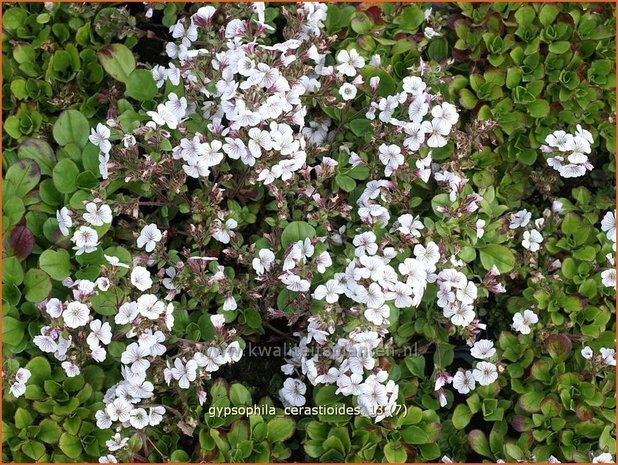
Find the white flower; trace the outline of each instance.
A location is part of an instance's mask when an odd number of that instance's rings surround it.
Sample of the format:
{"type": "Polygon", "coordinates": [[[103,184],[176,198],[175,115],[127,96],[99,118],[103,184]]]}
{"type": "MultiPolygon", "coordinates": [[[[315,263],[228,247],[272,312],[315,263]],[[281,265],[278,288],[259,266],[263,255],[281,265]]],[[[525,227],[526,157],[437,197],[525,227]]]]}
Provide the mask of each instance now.
{"type": "Polygon", "coordinates": [[[473,347],[470,352],[472,356],[478,359],[487,359],[492,357],[496,352],[493,342],[491,340],[483,339],[482,340],[476,341],[473,347]]]}
{"type": "Polygon", "coordinates": [[[399,224],[398,231],[406,235],[410,235],[414,237],[420,237],[421,235],[420,230],[425,228],[423,224],[418,218],[410,214],[404,214],[398,218],[397,223],[399,224]]]}
{"type": "Polygon", "coordinates": [[[315,290],[313,294],[313,298],[319,300],[324,300],[331,304],[337,302],[339,298],[339,294],[342,294],[345,290],[338,280],[332,279],[323,284],[318,286],[315,290]]]}
{"type": "Polygon", "coordinates": [[[427,87],[426,83],[424,83],[422,79],[416,76],[408,76],[403,79],[403,89],[406,93],[410,94],[415,97],[423,94],[427,87]]]}
{"type": "Polygon", "coordinates": [[[142,429],[149,425],[150,421],[149,417],[145,409],[141,408],[137,408],[130,412],[130,417],[129,421],[132,426],[137,429],[142,429]]]}
{"type": "Polygon", "coordinates": [[[538,323],[538,317],[535,313],[528,309],[521,313],[516,313],[513,317],[513,321],[512,325],[513,329],[523,334],[529,334],[531,331],[530,325],[538,323]]]}
{"type": "Polygon", "coordinates": [[[118,463],[118,462],[115,456],[110,454],[107,455],[99,457],[99,463],[118,463]]]}
{"type": "Polygon", "coordinates": [[[615,212],[609,211],[604,216],[601,222],[601,227],[602,231],[606,232],[607,239],[616,242],[616,221],[615,212]]]}
{"type": "Polygon", "coordinates": [[[516,229],[521,227],[525,227],[529,222],[531,218],[531,213],[524,209],[524,210],[519,211],[513,215],[510,221],[509,228],[512,229],[516,229]]]}
{"type": "Polygon", "coordinates": [[[398,167],[404,163],[404,158],[401,152],[401,148],[394,144],[386,145],[388,144],[381,144],[379,148],[379,157],[382,163],[386,166],[385,171],[385,176],[390,176],[398,167]]]}
{"type": "Polygon", "coordinates": [[[456,107],[448,102],[444,102],[440,105],[434,106],[431,111],[432,116],[436,119],[433,120],[437,122],[447,135],[453,125],[456,124],[459,118],[456,107]]]}
{"type": "Polygon", "coordinates": [[[113,218],[111,208],[107,205],[103,204],[98,207],[96,203],[92,202],[86,203],[86,213],[83,214],[83,218],[89,223],[94,226],[101,226],[104,224],[110,224],[113,218]]]}
{"type": "Polygon", "coordinates": [[[232,311],[237,309],[237,303],[233,295],[228,295],[224,300],[224,302],[222,308],[225,311],[232,311]]]}
{"type": "Polygon", "coordinates": [[[89,137],[89,141],[100,149],[101,152],[105,153],[109,153],[111,149],[111,143],[109,139],[111,135],[110,129],[103,124],[99,123],[96,128],[91,128],[91,134],[89,137]]]}
{"type": "Polygon", "coordinates": [[[616,289],[616,270],[615,268],[611,268],[606,270],[601,273],[602,283],[604,286],[609,287],[616,289]]]}
{"type": "Polygon", "coordinates": [[[120,259],[117,257],[104,254],[104,258],[108,261],[108,263],[114,266],[125,268],[129,269],[129,265],[120,262],[120,259]]]}
{"type": "Polygon", "coordinates": [[[72,377],[78,376],[80,374],[80,370],[78,366],[68,361],[64,361],[61,365],[64,370],[65,370],[66,376],[71,378],[72,377]]]}
{"type": "Polygon", "coordinates": [[[158,319],[161,314],[165,311],[164,303],[158,300],[156,296],[152,294],[144,294],[138,298],[137,303],[138,310],[141,315],[152,320],[158,319]]]}
{"type": "Polygon", "coordinates": [[[614,461],[613,457],[611,453],[601,453],[601,454],[597,456],[592,459],[592,463],[614,463],[614,461]]]}
{"type": "Polygon", "coordinates": [[[442,147],[446,145],[448,141],[444,136],[448,135],[450,131],[450,127],[447,128],[443,123],[443,120],[435,118],[431,121],[423,121],[421,125],[421,129],[427,137],[427,145],[432,148],[437,148],[442,147]]]}
{"type": "Polygon", "coordinates": [[[454,388],[461,394],[466,394],[475,389],[475,379],[472,372],[469,370],[464,371],[466,372],[460,370],[454,375],[452,383],[454,388]]]}
{"type": "Polygon", "coordinates": [[[193,359],[197,364],[200,368],[204,368],[207,372],[213,372],[218,370],[220,366],[226,363],[226,359],[224,355],[219,348],[215,347],[209,347],[205,353],[196,352],[193,359]]]}
{"type": "Polygon", "coordinates": [[[388,305],[384,305],[374,308],[368,308],[364,311],[364,315],[367,320],[376,325],[382,325],[384,321],[388,319],[390,315],[390,309],[388,305]]]}
{"type": "Polygon", "coordinates": [[[15,380],[16,382],[25,384],[30,378],[31,376],[31,371],[25,368],[19,368],[16,373],[15,376],[15,380]]]}
{"type": "Polygon", "coordinates": [[[281,282],[286,285],[287,289],[291,291],[298,292],[308,292],[310,288],[310,284],[307,280],[303,279],[298,276],[291,273],[288,273],[281,276],[280,277],[281,282]]]}
{"type": "Polygon", "coordinates": [[[496,365],[488,362],[478,362],[473,372],[474,379],[481,385],[484,386],[491,384],[497,380],[498,376],[498,371],[496,365]]]}
{"type": "Polygon", "coordinates": [[[233,228],[234,230],[239,224],[233,219],[229,219],[223,224],[218,220],[215,221],[215,229],[212,235],[215,239],[222,243],[227,244],[230,242],[233,228]]]}
{"type": "Polygon", "coordinates": [[[434,37],[439,36],[442,34],[438,32],[437,32],[431,27],[425,27],[424,31],[424,35],[427,39],[431,39],[434,37]]]}
{"type": "Polygon", "coordinates": [[[475,224],[476,230],[476,234],[478,239],[482,238],[485,232],[484,228],[486,224],[486,221],[482,219],[478,219],[475,224]]]}
{"type": "Polygon", "coordinates": [[[21,396],[25,393],[26,389],[26,387],[25,383],[15,382],[14,383],[10,385],[9,391],[13,396],[17,398],[21,396]]]}
{"type": "Polygon", "coordinates": [[[87,336],[87,342],[91,349],[96,348],[99,344],[99,342],[104,345],[110,344],[112,336],[111,325],[107,322],[103,323],[97,319],[90,322],[90,328],[92,332],[87,336]]]}
{"type": "Polygon", "coordinates": [[[77,328],[86,325],[88,321],[90,314],[89,308],[84,304],[80,302],[75,301],[68,304],[62,315],[65,325],[71,328],[77,328]]]}
{"type": "Polygon", "coordinates": [[[84,253],[89,253],[93,252],[97,249],[98,241],[98,235],[96,230],[86,226],[82,226],[76,231],[75,231],[71,240],[75,245],[74,250],[76,250],[76,255],[80,255],[84,253]]]}
{"type": "Polygon", "coordinates": [[[353,245],[356,246],[355,255],[358,257],[365,255],[373,255],[377,253],[378,247],[376,243],[376,236],[373,232],[369,231],[355,236],[353,240],[353,245]]]}
{"type": "Polygon", "coordinates": [[[602,348],[601,347],[600,352],[602,358],[602,362],[606,365],[611,366],[616,366],[615,351],[615,349],[606,348],[602,348]]]}
{"type": "Polygon", "coordinates": [[[50,336],[38,335],[33,338],[34,344],[42,351],[46,353],[52,353],[56,352],[57,348],[57,343],[50,336]]]}
{"type": "Polygon", "coordinates": [[[261,275],[270,270],[275,259],[274,253],[268,249],[263,248],[258,253],[258,257],[254,258],[252,262],[253,269],[257,272],[258,275],[261,275]]]}
{"type": "Polygon", "coordinates": [[[156,244],[162,239],[162,234],[155,224],[149,224],[142,229],[139,236],[137,240],[137,245],[139,249],[145,247],[145,252],[152,252],[156,246],[156,244]]]}
{"type": "Polygon", "coordinates": [[[581,350],[581,354],[583,358],[587,360],[591,360],[592,359],[594,354],[593,353],[592,349],[588,346],[586,346],[581,350]]]}
{"type": "Polygon", "coordinates": [[[196,360],[189,360],[185,365],[178,357],[175,360],[174,366],[171,370],[172,377],[179,381],[179,386],[183,389],[189,389],[190,383],[196,379],[198,366],[196,360]]]}
{"type": "Polygon", "coordinates": [[[355,49],[348,50],[342,50],[338,53],[336,57],[337,64],[337,70],[341,73],[350,77],[354,77],[357,73],[356,69],[361,68],[365,66],[365,61],[355,49]]]}
{"type": "Polygon", "coordinates": [[[522,246],[532,252],[538,251],[542,242],[543,242],[543,238],[540,232],[535,229],[531,229],[533,230],[523,232],[522,246]]]}
{"type": "Polygon", "coordinates": [[[70,215],[70,211],[65,207],[64,207],[56,212],[56,217],[60,231],[66,237],[69,233],[69,229],[72,225],[72,219],[70,215]]]}
{"type": "Polygon", "coordinates": [[[136,343],[131,343],[121,355],[121,362],[126,365],[132,364],[130,368],[133,373],[144,373],[150,366],[150,362],[146,359],[150,354],[150,350],[136,343]]]}
{"type": "Polygon", "coordinates": [[[332,266],[332,260],[328,252],[324,251],[315,259],[315,263],[317,268],[318,273],[324,273],[328,267],[332,266]]]}
{"type": "Polygon", "coordinates": [[[63,310],[63,306],[62,302],[58,299],[56,298],[52,298],[45,304],[46,312],[53,318],[59,318],[63,310]]]}
{"type": "Polygon", "coordinates": [[[558,130],[553,133],[548,135],[545,140],[545,143],[552,147],[557,148],[559,151],[564,152],[569,150],[573,143],[573,136],[561,130],[558,130]]]}
{"type": "Polygon", "coordinates": [[[159,104],[157,107],[157,111],[147,111],[147,115],[151,117],[153,122],[157,125],[161,126],[166,125],[171,129],[176,129],[179,123],[177,116],[164,104],[159,104]]]}
{"type": "MultiPolygon", "coordinates": [[[[130,412],[134,409],[131,403],[121,397],[117,398],[106,406],[106,412],[109,417],[111,421],[116,421],[125,422],[130,419],[130,412]]],[[[110,451],[118,450],[122,446],[118,444],[111,445],[107,444],[110,451]],[[120,447],[115,448],[116,445],[120,447]]]]}
{"type": "Polygon", "coordinates": [[[339,89],[339,93],[344,101],[348,101],[353,99],[356,97],[357,93],[357,87],[352,84],[348,83],[344,83],[339,89]]]}
{"type": "Polygon", "coordinates": [[[165,413],[165,407],[161,406],[157,406],[149,408],[149,422],[151,426],[156,426],[162,422],[163,416],[165,413]]]}
{"type": "Polygon", "coordinates": [[[115,316],[114,320],[116,324],[124,325],[132,322],[137,316],[139,312],[138,306],[136,302],[127,302],[122,304],[118,310],[118,312],[115,316]]]}
{"type": "Polygon", "coordinates": [[[95,415],[96,420],[96,424],[99,429],[107,429],[111,427],[112,423],[112,421],[108,414],[106,410],[98,410],[95,415]]]}
{"type": "Polygon", "coordinates": [[[301,381],[299,379],[287,378],[284,383],[283,388],[279,392],[281,398],[286,401],[289,405],[294,406],[303,406],[306,402],[304,395],[306,391],[306,385],[301,381]]]}
{"type": "Polygon", "coordinates": [[[136,266],[132,271],[130,276],[131,282],[135,287],[141,291],[145,291],[151,287],[153,283],[150,273],[145,267],[140,266],[136,266]]]}
{"type": "Polygon", "coordinates": [[[450,318],[452,323],[457,326],[467,326],[474,320],[475,316],[472,305],[461,303],[463,302],[455,302],[448,306],[443,309],[443,313],[445,317],[450,318]]]}

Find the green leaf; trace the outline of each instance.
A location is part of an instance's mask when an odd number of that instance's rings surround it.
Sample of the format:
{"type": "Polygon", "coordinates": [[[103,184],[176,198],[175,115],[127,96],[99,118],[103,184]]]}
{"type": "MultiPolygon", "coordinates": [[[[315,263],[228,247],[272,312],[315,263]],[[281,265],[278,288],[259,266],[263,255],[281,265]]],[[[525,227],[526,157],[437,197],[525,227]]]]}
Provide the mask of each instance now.
{"type": "Polygon", "coordinates": [[[32,416],[28,411],[23,408],[18,408],[15,413],[14,420],[16,428],[21,429],[25,429],[26,427],[31,425],[33,420],[32,416]]]}
{"type": "Polygon", "coordinates": [[[389,463],[402,463],[406,462],[407,458],[407,453],[401,442],[397,441],[389,441],[384,447],[384,454],[386,458],[389,463]]]}
{"type": "Polygon", "coordinates": [[[281,236],[281,241],[283,248],[287,247],[291,243],[303,240],[307,238],[312,238],[316,236],[316,230],[309,224],[303,221],[294,221],[287,225],[283,232],[281,236]]]}
{"type": "Polygon", "coordinates": [[[74,144],[81,148],[85,146],[88,141],[90,130],[90,126],[85,116],[77,110],[69,109],[60,114],[53,127],[53,134],[54,138],[59,145],[64,146],[70,144],[74,144]]]}
{"type": "Polygon", "coordinates": [[[3,283],[19,285],[23,282],[24,273],[20,262],[16,257],[12,256],[12,257],[3,258],[2,263],[2,277],[3,283]]]}
{"type": "Polygon", "coordinates": [[[65,432],[61,436],[58,443],[61,450],[68,457],[73,459],[77,459],[81,455],[82,451],[82,446],[81,442],[79,438],[73,435],[71,435],[65,432]]]}
{"type": "Polygon", "coordinates": [[[22,159],[9,167],[3,179],[4,182],[3,189],[8,195],[8,197],[16,196],[22,199],[33,189],[36,187],[40,179],[40,170],[36,162],[30,159],[22,159]]]}
{"type": "Polygon", "coordinates": [[[267,439],[272,443],[282,442],[290,438],[293,434],[295,430],[295,422],[290,418],[272,418],[267,424],[267,439]]]}
{"type": "Polygon", "coordinates": [[[29,301],[35,303],[41,302],[43,300],[49,295],[52,285],[49,277],[46,273],[39,269],[29,269],[24,278],[25,294],[25,298],[29,301]]]}
{"type": "Polygon", "coordinates": [[[109,75],[120,81],[127,83],[129,77],[134,70],[136,65],[133,54],[125,45],[119,44],[111,44],[103,47],[97,52],[97,56],[101,64],[109,75]]]}
{"type": "Polygon", "coordinates": [[[405,364],[408,370],[415,376],[421,378],[425,377],[425,358],[422,356],[410,356],[405,358],[405,364]]]}
{"type": "Polygon", "coordinates": [[[473,430],[468,433],[468,442],[471,448],[477,453],[483,456],[491,458],[493,456],[489,447],[489,444],[486,435],[480,430],[473,430]]]}
{"type": "Polygon", "coordinates": [[[37,435],[37,438],[48,444],[52,444],[56,443],[59,439],[62,433],[62,429],[57,423],[50,419],[44,418],[39,425],[39,431],[37,435]]]}
{"type": "Polygon", "coordinates": [[[58,281],[62,281],[70,275],[71,266],[70,265],[70,255],[65,249],[54,250],[48,249],[42,253],[39,259],[39,265],[42,270],[46,272],[49,276],[58,281]]]}
{"type": "Polygon", "coordinates": [[[77,188],[77,178],[79,174],[79,170],[76,164],[69,159],[62,159],[54,168],[52,177],[54,185],[59,192],[64,193],[73,193],[77,188]]]}
{"type": "Polygon", "coordinates": [[[549,50],[551,53],[560,54],[566,53],[570,48],[570,42],[568,41],[557,41],[559,42],[554,42],[549,45],[549,50]]]}
{"type": "Polygon", "coordinates": [[[537,100],[527,105],[527,110],[530,115],[535,118],[541,118],[546,116],[549,114],[550,108],[549,104],[546,100],[537,100]]]}
{"type": "Polygon", "coordinates": [[[56,162],[56,157],[54,152],[50,145],[46,141],[32,138],[28,138],[22,142],[18,149],[18,158],[23,159],[32,159],[38,164],[41,174],[48,176],[51,175],[53,167],[56,162]]]}
{"type": "Polygon", "coordinates": [[[14,347],[19,345],[22,341],[24,337],[26,324],[12,317],[7,316],[3,316],[2,321],[2,341],[3,343],[14,347]]]}
{"type": "Polygon", "coordinates": [[[355,135],[359,137],[364,136],[368,134],[371,135],[373,130],[372,124],[370,120],[364,119],[355,119],[349,122],[349,126],[351,130],[355,135]]]}
{"type": "Polygon", "coordinates": [[[466,427],[469,423],[473,415],[469,407],[465,404],[458,404],[455,409],[453,413],[452,419],[453,425],[456,429],[462,429],[466,427]]]}
{"type": "Polygon", "coordinates": [[[356,181],[355,183],[354,179],[347,175],[343,174],[339,174],[335,176],[335,180],[337,184],[340,188],[346,192],[350,192],[354,190],[356,186],[356,181]]]}
{"type": "Polygon", "coordinates": [[[252,400],[251,394],[247,388],[243,385],[239,383],[235,383],[230,387],[229,396],[231,402],[233,406],[246,405],[250,405],[252,400]]]}
{"type": "Polygon", "coordinates": [[[539,13],[539,20],[545,27],[553,23],[559,13],[559,9],[556,5],[552,4],[545,4],[539,13]]]}
{"type": "Polygon", "coordinates": [[[426,444],[431,442],[431,438],[424,430],[417,426],[409,426],[401,431],[401,436],[406,443],[414,445],[422,444],[426,444]]]}
{"type": "Polygon", "coordinates": [[[401,29],[407,32],[416,32],[424,20],[424,13],[422,9],[415,5],[412,5],[405,8],[401,14],[394,19],[394,23],[400,26],[401,29]]]}
{"type": "Polygon", "coordinates": [[[158,89],[151,72],[147,70],[140,69],[136,69],[129,75],[126,85],[126,95],[135,99],[141,102],[152,100],[157,93],[158,89]]]}
{"type": "Polygon", "coordinates": [[[31,458],[36,462],[41,462],[45,461],[46,451],[45,445],[38,441],[33,440],[29,440],[21,446],[22,452],[26,455],[31,458]]]}
{"type": "Polygon", "coordinates": [[[513,269],[515,262],[515,258],[512,252],[504,246],[496,244],[491,244],[480,249],[480,257],[482,265],[486,270],[490,270],[495,265],[500,272],[501,273],[505,273],[513,269]]]}

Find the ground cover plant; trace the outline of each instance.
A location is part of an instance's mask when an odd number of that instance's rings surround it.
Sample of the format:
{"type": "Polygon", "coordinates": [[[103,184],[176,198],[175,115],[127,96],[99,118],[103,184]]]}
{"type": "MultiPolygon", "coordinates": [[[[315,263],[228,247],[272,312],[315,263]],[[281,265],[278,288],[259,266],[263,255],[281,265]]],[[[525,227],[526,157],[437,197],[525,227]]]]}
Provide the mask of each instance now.
{"type": "Polygon", "coordinates": [[[53,3],[3,4],[3,320],[3,460],[19,462],[483,462],[613,462],[615,455],[615,11],[614,4],[331,4],[135,3],[124,5],[53,3]]]}

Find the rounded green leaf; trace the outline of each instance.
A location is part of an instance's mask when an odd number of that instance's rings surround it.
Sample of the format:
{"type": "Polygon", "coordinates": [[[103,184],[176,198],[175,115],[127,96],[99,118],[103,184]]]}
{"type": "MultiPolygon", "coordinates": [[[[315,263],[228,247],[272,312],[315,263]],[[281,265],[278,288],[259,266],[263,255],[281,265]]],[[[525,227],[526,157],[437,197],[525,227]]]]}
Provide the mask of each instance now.
{"type": "Polygon", "coordinates": [[[80,111],[70,109],[63,112],[58,118],[54,124],[53,129],[53,134],[54,138],[59,145],[64,146],[68,144],[75,144],[81,148],[85,146],[88,141],[90,130],[90,126],[87,119],[80,111]]]}
{"type": "Polygon", "coordinates": [[[41,174],[49,176],[52,172],[53,167],[56,162],[56,157],[54,152],[50,145],[45,141],[38,139],[30,138],[21,143],[18,149],[18,158],[23,159],[32,159],[38,164],[41,174]]]}
{"type": "Polygon", "coordinates": [[[316,236],[316,232],[314,228],[309,224],[303,221],[294,221],[289,224],[284,230],[281,237],[281,242],[283,247],[287,247],[291,243],[309,238],[312,238],[316,236]]]}
{"type": "Polygon", "coordinates": [[[79,170],[76,164],[72,161],[68,159],[61,160],[55,167],[54,166],[52,179],[57,190],[62,193],[73,193],[77,188],[77,178],[79,174],[79,170]]]}
{"type": "Polygon", "coordinates": [[[65,249],[54,250],[48,249],[42,253],[39,259],[39,265],[42,270],[46,272],[49,276],[58,281],[62,281],[70,275],[70,255],[65,249]]]}
{"type": "Polygon", "coordinates": [[[486,270],[490,270],[494,265],[498,269],[500,273],[505,273],[513,269],[515,262],[515,258],[512,252],[504,246],[496,244],[492,244],[480,249],[480,257],[482,265],[486,270]]]}
{"type": "Polygon", "coordinates": [[[136,65],[134,55],[125,45],[119,44],[111,44],[102,47],[97,53],[99,60],[106,72],[116,79],[123,82],[127,82],[136,65]]]}
{"type": "Polygon", "coordinates": [[[150,100],[156,95],[158,90],[151,72],[147,70],[137,69],[132,72],[128,78],[126,85],[126,95],[142,102],[150,100]]]}
{"type": "Polygon", "coordinates": [[[292,436],[295,430],[295,422],[290,418],[273,418],[268,422],[267,427],[267,439],[272,443],[280,442],[284,441],[292,436]]]}
{"type": "Polygon", "coordinates": [[[35,161],[30,159],[22,159],[9,167],[3,179],[4,183],[3,188],[3,192],[10,197],[15,196],[23,199],[30,191],[36,187],[40,179],[40,171],[39,167],[35,161]]]}
{"type": "Polygon", "coordinates": [[[65,432],[61,436],[59,440],[59,446],[62,452],[70,458],[77,459],[81,455],[82,451],[82,447],[81,442],[79,438],[73,435],[71,435],[65,432]]]}
{"type": "Polygon", "coordinates": [[[39,269],[29,269],[24,278],[25,292],[25,298],[29,301],[35,303],[41,302],[43,300],[49,295],[52,285],[49,277],[46,273],[39,269]]]}

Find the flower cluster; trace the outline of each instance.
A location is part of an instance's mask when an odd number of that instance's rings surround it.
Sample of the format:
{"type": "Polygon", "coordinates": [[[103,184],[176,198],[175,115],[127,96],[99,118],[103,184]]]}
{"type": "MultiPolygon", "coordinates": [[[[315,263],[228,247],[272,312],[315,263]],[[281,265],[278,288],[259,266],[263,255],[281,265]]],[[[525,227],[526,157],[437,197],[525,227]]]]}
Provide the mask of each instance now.
{"type": "Polygon", "coordinates": [[[594,141],[590,132],[578,125],[575,134],[570,134],[562,130],[558,130],[547,136],[545,142],[547,145],[542,145],[541,150],[545,153],[555,155],[547,159],[548,165],[557,170],[562,178],[570,178],[583,176],[587,171],[591,171],[593,167],[589,160],[588,156],[591,152],[591,145],[594,141]]]}
{"type": "Polygon", "coordinates": [[[21,396],[25,393],[26,389],[26,382],[31,378],[31,373],[28,369],[24,368],[19,368],[15,374],[13,379],[10,384],[9,391],[13,396],[17,398],[21,396]]]}

